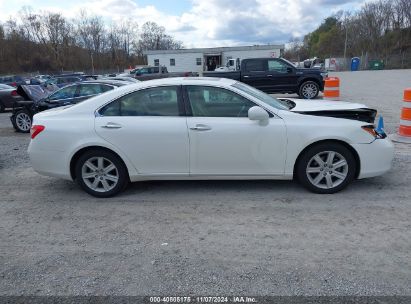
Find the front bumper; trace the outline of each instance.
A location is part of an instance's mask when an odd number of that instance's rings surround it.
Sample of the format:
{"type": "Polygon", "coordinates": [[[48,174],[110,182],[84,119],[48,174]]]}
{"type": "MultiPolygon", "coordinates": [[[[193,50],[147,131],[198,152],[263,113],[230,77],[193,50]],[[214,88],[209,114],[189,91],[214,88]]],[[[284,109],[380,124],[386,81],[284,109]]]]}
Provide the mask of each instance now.
{"type": "Polygon", "coordinates": [[[392,161],[394,156],[394,146],[392,142],[387,138],[383,139],[375,139],[372,143],[368,144],[352,144],[353,148],[357,151],[360,159],[360,170],[358,179],[378,176],[383,174],[390,170],[392,165],[392,161]]]}

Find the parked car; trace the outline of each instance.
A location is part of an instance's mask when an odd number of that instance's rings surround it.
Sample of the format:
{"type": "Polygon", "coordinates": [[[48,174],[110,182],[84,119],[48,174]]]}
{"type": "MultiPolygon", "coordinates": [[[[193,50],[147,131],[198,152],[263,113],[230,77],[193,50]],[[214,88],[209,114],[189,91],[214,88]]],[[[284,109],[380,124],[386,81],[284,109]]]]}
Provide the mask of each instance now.
{"type": "Polygon", "coordinates": [[[15,75],[9,75],[7,76],[0,76],[0,83],[2,84],[6,84],[11,86],[16,87],[19,85],[23,85],[27,83],[26,82],[21,76],[15,75]]]}
{"type": "Polygon", "coordinates": [[[16,88],[13,87],[8,85],[2,84],[0,84],[0,113],[4,112],[6,108],[12,108],[13,105],[15,101],[22,100],[23,98],[17,93],[16,88]]]}
{"type": "Polygon", "coordinates": [[[381,175],[390,169],[393,156],[393,145],[383,132],[375,129],[372,123],[376,111],[361,104],[302,100],[280,101],[254,88],[240,82],[226,79],[192,78],[170,78],[137,83],[126,86],[76,105],[36,114],[31,131],[31,140],[28,151],[33,169],[42,174],[76,181],[88,193],[97,197],[109,197],[122,191],[130,181],[165,179],[297,179],[311,191],[319,193],[333,193],[341,190],[356,178],[363,178],[381,175]],[[363,122],[357,112],[369,114],[363,122]],[[345,118],[333,117],[340,112],[345,112],[345,118]]]}
{"type": "Polygon", "coordinates": [[[47,80],[44,84],[45,86],[52,85],[56,85],[60,88],[72,83],[81,82],[82,80],[82,78],[78,76],[57,76],[59,77],[54,77],[47,80]]]}
{"type": "Polygon", "coordinates": [[[14,103],[12,114],[10,118],[14,128],[19,132],[28,133],[30,130],[33,115],[39,112],[53,108],[54,108],[77,103],[94,96],[112,90],[116,88],[130,83],[128,82],[112,80],[100,80],[96,81],[86,81],[68,85],[54,92],[50,95],[44,94],[38,94],[38,91],[33,91],[32,86],[25,86],[19,87],[19,92],[25,99],[14,103]]]}
{"type": "MultiPolygon", "coordinates": [[[[190,72],[177,72],[169,73],[166,66],[146,66],[145,67],[141,67],[134,70],[130,71],[131,75],[138,80],[143,81],[155,79],[167,78],[172,77],[182,77],[197,76],[190,72]]],[[[122,77],[125,74],[121,74],[122,77]]]]}
{"type": "Polygon", "coordinates": [[[324,79],[327,75],[326,71],[319,69],[311,69],[297,68],[290,62],[282,58],[253,58],[251,59],[242,59],[240,66],[240,70],[227,72],[221,71],[204,72],[204,76],[209,77],[228,78],[240,81],[267,93],[297,93],[301,98],[308,99],[312,99],[317,97],[320,91],[324,90],[324,79]]]}

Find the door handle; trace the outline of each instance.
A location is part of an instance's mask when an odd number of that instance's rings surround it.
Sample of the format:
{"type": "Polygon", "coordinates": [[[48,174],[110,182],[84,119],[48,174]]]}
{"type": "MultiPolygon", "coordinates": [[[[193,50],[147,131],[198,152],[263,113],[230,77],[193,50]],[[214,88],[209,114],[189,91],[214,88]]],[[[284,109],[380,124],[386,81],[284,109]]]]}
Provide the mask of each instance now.
{"type": "Polygon", "coordinates": [[[205,131],[213,129],[209,126],[200,124],[195,125],[197,126],[191,127],[190,126],[190,130],[201,131],[205,131]]]}
{"type": "Polygon", "coordinates": [[[246,78],[249,78],[251,76],[246,75],[242,77],[246,78]]]}
{"type": "Polygon", "coordinates": [[[272,74],[268,74],[267,77],[272,77],[273,75],[272,74]]]}
{"type": "Polygon", "coordinates": [[[119,124],[111,122],[106,123],[108,124],[102,126],[102,128],[114,129],[118,129],[123,127],[119,124]]]}

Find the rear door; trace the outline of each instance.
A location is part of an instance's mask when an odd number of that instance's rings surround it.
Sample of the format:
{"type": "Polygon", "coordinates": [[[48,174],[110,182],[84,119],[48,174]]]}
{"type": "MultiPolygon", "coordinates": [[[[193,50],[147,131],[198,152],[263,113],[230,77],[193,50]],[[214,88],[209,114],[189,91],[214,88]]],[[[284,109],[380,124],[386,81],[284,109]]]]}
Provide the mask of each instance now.
{"type": "Polygon", "coordinates": [[[163,175],[167,174],[188,175],[189,169],[189,144],[186,120],[181,94],[181,86],[164,86],[143,89],[123,96],[100,109],[95,119],[95,129],[98,135],[115,146],[127,156],[141,174],[150,175],[163,175]]]}
{"type": "Polygon", "coordinates": [[[263,90],[266,85],[267,81],[267,74],[268,68],[266,59],[245,59],[242,65],[241,74],[241,81],[254,87],[258,89],[263,90]]]}

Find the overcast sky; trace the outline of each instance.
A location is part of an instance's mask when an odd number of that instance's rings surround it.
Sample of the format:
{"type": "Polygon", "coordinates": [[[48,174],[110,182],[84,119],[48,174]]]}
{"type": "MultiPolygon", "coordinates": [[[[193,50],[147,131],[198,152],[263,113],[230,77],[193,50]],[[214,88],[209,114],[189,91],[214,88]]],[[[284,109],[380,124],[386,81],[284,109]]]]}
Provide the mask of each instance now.
{"type": "Polygon", "coordinates": [[[129,18],[133,18],[140,26],[147,21],[153,21],[165,27],[167,32],[183,42],[186,48],[195,47],[204,47],[283,43],[288,42],[291,37],[302,36],[316,28],[327,16],[342,9],[357,10],[366,0],[68,0],[64,1],[60,0],[0,0],[0,20],[4,21],[13,16],[24,6],[30,6],[34,11],[45,10],[62,13],[69,18],[76,16],[80,10],[84,9],[91,14],[101,15],[108,22],[129,18]]]}

